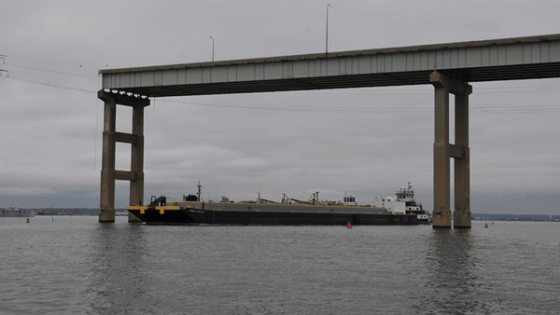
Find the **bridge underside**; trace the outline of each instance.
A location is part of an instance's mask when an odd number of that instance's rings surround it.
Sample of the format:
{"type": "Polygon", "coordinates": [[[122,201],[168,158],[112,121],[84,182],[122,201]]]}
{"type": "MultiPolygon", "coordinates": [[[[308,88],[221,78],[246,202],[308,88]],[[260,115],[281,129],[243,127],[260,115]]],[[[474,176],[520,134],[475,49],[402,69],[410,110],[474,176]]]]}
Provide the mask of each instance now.
{"type": "Polygon", "coordinates": [[[371,74],[315,77],[250,81],[222,82],[214,83],[158,85],[147,87],[121,87],[118,91],[140,96],[153,97],[187,96],[198,95],[225,94],[308,90],[378,87],[431,84],[430,79],[430,74],[435,71],[441,73],[450,78],[465,82],[505,81],[510,80],[549,78],[556,78],[560,72],[560,63],[555,63],[471,68],[447,70],[433,70],[371,74]]]}
{"type": "Polygon", "coordinates": [[[99,222],[114,222],[114,194],[115,180],[127,180],[131,181],[130,205],[141,205],[144,199],[143,146],[143,107],[149,105],[149,97],[159,97],[329,89],[432,84],[435,90],[434,188],[434,228],[450,228],[452,220],[455,228],[471,228],[470,191],[470,162],[468,128],[468,96],[473,92],[469,82],[502,81],[560,77],[560,34],[529,37],[420,46],[279,57],[120,69],[112,69],[99,71],[103,76],[103,90],[99,91],[99,98],[105,102],[105,124],[103,138],[103,166],[101,174],[101,200],[99,222]],[[129,134],[115,132],[115,108],[117,104],[133,106],[133,133],[129,134]],[[123,142],[132,144],[131,171],[115,171],[115,142],[123,142]],[[449,137],[449,94],[455,94],[455,143],[451,145],[449,137]],[[454,158],[455,206],[453,217],[450,208],[450,158],[454,158]]]}

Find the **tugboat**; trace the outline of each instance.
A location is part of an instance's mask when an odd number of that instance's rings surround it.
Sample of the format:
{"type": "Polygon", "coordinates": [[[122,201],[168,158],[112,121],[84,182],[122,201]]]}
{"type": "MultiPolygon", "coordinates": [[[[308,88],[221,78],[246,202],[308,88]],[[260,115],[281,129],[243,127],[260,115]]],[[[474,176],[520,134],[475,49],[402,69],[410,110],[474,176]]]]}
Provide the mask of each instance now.
{"type": "Polygon", "coordinates": [[[400,214],[416,215],[418,223],[423,224],[431,224],[432,220],[425,211],[421,203],[417,203],[414,197],[414,190],[413,190],[410,182],[408,182],[408,188],[402,188],[396,192],[394,197],[384,197],[380,199],[376,198],[375,206],[387,208],[389,212],[393,213],[400,214]]]}

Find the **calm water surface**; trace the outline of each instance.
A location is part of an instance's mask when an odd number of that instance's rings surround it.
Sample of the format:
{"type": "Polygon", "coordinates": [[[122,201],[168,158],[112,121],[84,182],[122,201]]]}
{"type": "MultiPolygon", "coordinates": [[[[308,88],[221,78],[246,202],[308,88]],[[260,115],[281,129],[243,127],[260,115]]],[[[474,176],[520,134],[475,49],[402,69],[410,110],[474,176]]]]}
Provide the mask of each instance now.
{"type": "Polygon", "coordinates": [[[128,224],[126,217],[117,217],[116,224],[99,224],[96,217],[53,217],[37,216],[27,225],[24,218],[0,218],[0,314],[560,314],[560,223],[498,222],[484,229],[484,221],[474,221],[472,230],[434,230],[429,226],[356,226],[348,231],[345,226],[335,227],[282,226],[278,227],[252,226],[152,226],[128,224]]]}

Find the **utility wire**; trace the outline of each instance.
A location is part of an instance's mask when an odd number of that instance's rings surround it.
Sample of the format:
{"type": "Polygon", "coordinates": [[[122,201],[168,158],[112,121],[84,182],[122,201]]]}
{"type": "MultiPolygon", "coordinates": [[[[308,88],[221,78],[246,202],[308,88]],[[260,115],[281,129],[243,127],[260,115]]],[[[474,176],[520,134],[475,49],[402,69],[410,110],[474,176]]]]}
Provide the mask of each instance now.
{"type": "Polygon", "coordinates": [[[21,65],[9,63],[6,63],[6,65],[22,68],[27,69],[39,71],[44,72],[60,74],[65,75],[80,77],[84,78],[88,78],[92,79],[96,77],[93,75],[84,75],[66,72],[55,71],[53,70],[48,70],[32,67],[21,65]]]}
{"type": "MultiPolygon", "coordinates": [[[[433,108],[427,108],[406,106],[372,107],[374,106],[354,107],[311,107],[307,105],[289,104],[291,105],[269,104],[238,104],[230,103],[226,104],[212,103],[205,103],[182,101],[160,99],[159,102],[181,104],[196,106],[246,109],[257,110],[292,111],[316,111],[343,112],[379,112],[411,114],[418,113],[433,113],[433,108]]],[[[560,111],[560,105],[526,105],[518,106],[501,106],[496,108],[484,107],[471,107],[469,112],[486,112],[490,113],[507,112],[529,113],[542,112],[547,112],[554,113],[560,111]]],[[[52,87],[90,93],[97,93],[97,91],[54,84],[14,77],[13,75],[5,78],[52,87]]],[[[66,75],[71,75],[89,78],[92,77],[61,72],[46,70],[24,66],[20,67],[41,71],[51,72],[66,75]]],[[[376,93],[365,93],[367,94],[380,94],[409,95],[411,96],[425,94],[432,94],[415,91],[407,93],[390,93],[376,93]]],[[[502,90],[497,88],[491,88],[485,92],[493,93],[491,90],[502,90]]],[[[339,94],[355,94],[355,90],[351,92],[344,92],[339,94]]],[[[527,87],[530,91],[535,90],[535,87],[527,87]]],[[[485,93],[482,88],[478,93],[485,93]]],[[[99,87],[100,76],[98,75],[98,86],[99,87]]],[[[550,86],[550,89],[544,90],[557,90],[550,86]]],[[[318,94],[317,92],[307,92],[309,93],[318,94]]],[[[453,111],[452,105],[449,110],[453,111]]],[[[543,91],[542,87],[538,91],[543,91]]],[[[155,106],[155,98],[153,104],[155,106]]]]}
{"type": "Polygon", "coordinates": [[[84,89],[76,88],[65,86],[36,81],[23,79],[11,76],[6,78],[35,84],[36,84],[58,88],[70,90],[85,92],[90,93],[97,93],[97,91],[88,90],[84,89]]]}
{"type": "Polygon", "coordinates": [[[10,59],[20,60],[24,62],[25,60],[29,60],[33,62],[39,62],[51,64],[55,63],[60,64],[70,65],[74,67],[80,67],[84,69],[98,69],[100,64],[96,64],[85,62],[72,62],[65,59],[62,60],[58,59],[48,58],[42,55],[24,55],[10,54],[10,59]]]}
{"type": "MultiPolygon", "coordinates": [[[[180,104],[196,106],[243,109],[256,110],[281,111],[303,111],[307,112],[312,111],[347,113],[364,112],[384,112],[392,114],[433,114],[433,108],[427,108],[406,106],[372,107],[312,107],[305,105],[289,104],[291,105],[271,104],[233,104],[203,103],[183,101],[163,100],[159,98],[159,102],[164,103],[180,104]]],[[[560,105],[525,105],[521,106],[502,106],[497,108],[485,107],[473,107],[469,109],[470,112],[503,113],[507,112],[514,113],[553,113],[560,112],[560,105]]],[[[97,91],[71,87],[17,78],[11,76],[6,78],[50,87],[96,94],[97,91]]],[[[452,105],[449,111],[453,112],[452,105]]],[[[153,105],[156,105],[154,99],[153,105]]]]}
{"type": "MultiPolygon", "coordinates": [[[[405,114],[424,113],[433,114],[433,108],[429,107],[394,106],[378,107],[371,106],[365,107],[312,107],[305,105],[292,104],[288,105],[272,104],[232,104],[198,103],[185,101],[163,100],[160,99],[159,102],[166,103],[182,104],[196,106],[231,108],[239,108],[257,110],[269,110],[308,111],[323,111],[346,112],[376,112],[399,113],[405,114]]],[[[560,105],[538,105],[515,106],[501,106],[497,108],[473,107],[469,109],[472,112],[496,112],[519,111],[523,112],[534,111],[551,111],[553,112],[560,111],[560,105]]],[[[452,106],[450,106],[450,111],[453,112],[452,106]]]]}

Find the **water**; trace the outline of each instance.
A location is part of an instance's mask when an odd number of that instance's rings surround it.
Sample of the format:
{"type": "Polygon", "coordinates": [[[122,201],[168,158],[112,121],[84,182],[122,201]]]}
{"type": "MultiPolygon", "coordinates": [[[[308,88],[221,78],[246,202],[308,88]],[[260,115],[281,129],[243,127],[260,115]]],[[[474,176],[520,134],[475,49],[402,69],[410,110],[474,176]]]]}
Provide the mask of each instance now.
{"type": "Polygon", "coordinates": [[[254,226],[152,226],[128,224],[125,217],[118,217],[115,224],[99,224],[96,217],[36,216],[27,225],[24,218],[0,218],[0,314],[558,314],[560,307],[560,223],[498,222],[484,229],[484,221],[474,221],[472,230],[434,230],[429,226],[356,226],[350,230],[343,226],[284,226],[276,227],[254,226]]]}

